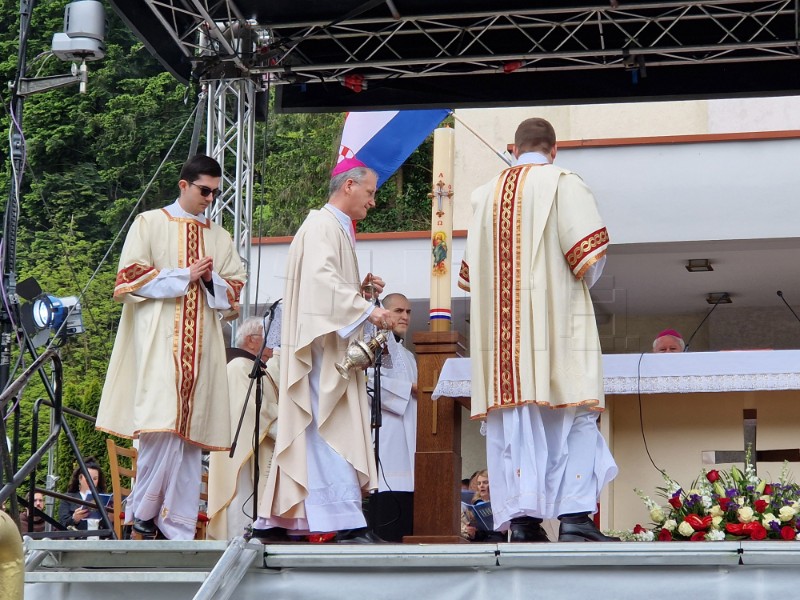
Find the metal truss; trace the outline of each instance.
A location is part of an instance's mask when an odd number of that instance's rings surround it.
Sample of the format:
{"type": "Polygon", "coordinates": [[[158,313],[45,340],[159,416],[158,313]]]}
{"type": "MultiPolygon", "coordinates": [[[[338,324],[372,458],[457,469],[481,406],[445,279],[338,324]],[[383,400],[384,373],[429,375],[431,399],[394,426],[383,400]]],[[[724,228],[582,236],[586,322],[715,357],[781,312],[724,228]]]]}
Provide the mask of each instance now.
{"type": "MultiPolygon", "coordinates": [[[[208,98],[207,131],[207,154],[219,162],[223,170],[221,185],[222,193],[211,209],[211,218],[219,224],[232,227],[234,241],[246,262],[248,276],[250,271],[253,194],[256,84],[250,79],[240,78],[206,82],[208,98]]],[[[242,315],[250,315],[249,293],[241,299],[242,315]]]]}
{"type": "Polygon", "coordinates": [[[225,77],[231,70],[244,77],[268,75],[274,85],[302,81],[337,81],[352,87],[368,80],[527,71],[563,71],[608,68],[642,69],[650,67],[732,62],[789,60],[800,58],[798,1],[794,0],[712,0],[696,2],[675,1],[627,3],[623,0],[598,1],[595,6],[552,8],[532,7],[513,11],[491,10],[464,13],[392,16],[386,7],[386,17],[342,19],[331,22],[258,23],[256,19],[244,20],[234,0],[205,1],[199,0],[145,0],[186,56],[204,77],[225,77]]]}

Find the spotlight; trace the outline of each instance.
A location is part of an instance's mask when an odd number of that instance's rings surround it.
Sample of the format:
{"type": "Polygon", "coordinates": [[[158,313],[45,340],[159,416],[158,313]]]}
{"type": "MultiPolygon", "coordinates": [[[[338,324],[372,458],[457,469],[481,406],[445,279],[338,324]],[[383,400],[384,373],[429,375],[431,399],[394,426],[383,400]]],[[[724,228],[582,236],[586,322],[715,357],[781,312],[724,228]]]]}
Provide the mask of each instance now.
{"type": "Polygon", "coordinates": [[[50,329],[56,332],[60,330],[62,335],[67,336],[79,334],[85,331],[82,319],[82,310],[77,296],[71,296],[59,298],[51,295],[42,294],[32,302],[32,317],[36,326],[41,329],[50,329]]]}
{"type": "Polygon", "coordinates": [[[50,332],[57,333],[62,339],[85,332],[82,316],[82,310],[79,300],[76,296],[58,297],[43,293],[36,279],[30,278],[16,285],[19,296],[29,301],[21,307],[23,326],[37,348],[47,342],[50,332]]]}

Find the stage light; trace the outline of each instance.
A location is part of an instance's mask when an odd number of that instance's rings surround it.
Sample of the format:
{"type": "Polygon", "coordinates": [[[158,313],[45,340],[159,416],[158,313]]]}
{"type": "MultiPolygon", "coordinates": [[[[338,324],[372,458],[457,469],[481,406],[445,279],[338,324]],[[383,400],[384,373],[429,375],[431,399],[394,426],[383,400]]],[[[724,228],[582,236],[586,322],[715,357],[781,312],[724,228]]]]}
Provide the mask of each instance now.
{"type": "Polygon", "coordinates": [[[62,339],[85,332],[82,316],[82,309],[78,298],[74,296],[58,297],[44,293],[35,279],[29,278],[17,284],[17,291],[18,295],[28,301],[21,306],[22,324],[36,347],[44,345],[47,341],[51,332],[58,334],[62,339]]]}
{"type": "Polygon", "coordinates": [[[64,336],[76,335],[85,331],[82,319],[82,309],[77,297],[71,296],[59,298],[51,295],[43,295],[33,300],[32,313],[33,321],[39,329],[49,329],[55,332],[59,332],[64,336]]]}
{"type": "Polygon", "coordinates": [[[714,270],[711,264],[709,259],[689,259],[686,267],[687,271],[692,272],[706,272],[714,270]]]}

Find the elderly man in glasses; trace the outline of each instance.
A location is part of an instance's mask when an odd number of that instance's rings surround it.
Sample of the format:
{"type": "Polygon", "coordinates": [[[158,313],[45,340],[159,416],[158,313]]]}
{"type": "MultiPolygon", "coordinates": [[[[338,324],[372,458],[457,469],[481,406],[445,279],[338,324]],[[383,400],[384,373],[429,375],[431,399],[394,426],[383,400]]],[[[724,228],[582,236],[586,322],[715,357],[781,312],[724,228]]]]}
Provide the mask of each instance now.
{"type": "Polygon", "coordinates": [[[113,297],[124,305],[98,413],[96,428],[123,437],[139,439],[138,473],[135,487],[126,504],[126,515],[133,518],[134,533],[151,538],[159,532],[168,539],[194,539],[201,484],[201,454],[203,450],[227,450],[231,444],[225,352],[221,321],[238,316],[238,300],[245,281],[245,270],[230,235],[203,214],[219,193],[221,167],[215,160],[199,154],[184,164],[180,174],[178,199],[168,207],[139,214],[131,227],[123,247],[113,297]]]}

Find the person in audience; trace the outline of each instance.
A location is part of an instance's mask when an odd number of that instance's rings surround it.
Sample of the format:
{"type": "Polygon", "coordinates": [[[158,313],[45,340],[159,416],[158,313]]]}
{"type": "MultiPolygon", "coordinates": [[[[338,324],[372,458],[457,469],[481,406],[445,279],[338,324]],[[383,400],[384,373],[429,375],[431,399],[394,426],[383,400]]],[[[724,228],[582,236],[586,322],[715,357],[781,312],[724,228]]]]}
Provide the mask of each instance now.
{"type": "MultiPolygon", "coordinates": [[[[40,515],[37,514],[30,508],[20,513],[20,532],[24,535],[30,532],[43,532],[45,529],[45,519],[40,515]]],[[[33,508],[39,511],[44,511],[44,498],[43,494],[35,491],[34,496],[33,508]]]]}
{"type": "Polygon", "coordinates": [[[507,534],[495,531],[480,528],[478,520],[475,511],[480,509],[481,505],[490,503],[491,501],[488,470],[484,469],[476,472],[472,477],[474,490],[471,507],[466,507],[462,505],[462,523],[463,523],[465,516],[467,521],[466,527],[462,524],[462,536],[466,532],[465,537],[471,541],[478,542],[504,542],[507,538],[507,534]]]}
{"type": "Polygon", "coordinates": [[[683,352],[685,348],[685,343],[681,335],[675,329],[666,329],[657,335],[653,342],[653,353],[662,353],[683,352]]]}
{"type": "MultiPolygon", "coordinates": [[[[91,509],[83,505],[62,499],[59,508],[59,522],[65,527],[73,529],[88,530],[88,519],[91,509]]],[[[86,501],[92,501],[91,491],[85,477],[81,471],[80,467],[75,467],[65,494],[86,501]]],[[[106,489],[105,478],[99,465],[93,457],[86,459],[85,465],[99,493],[105,493],[106,489]]]]}

